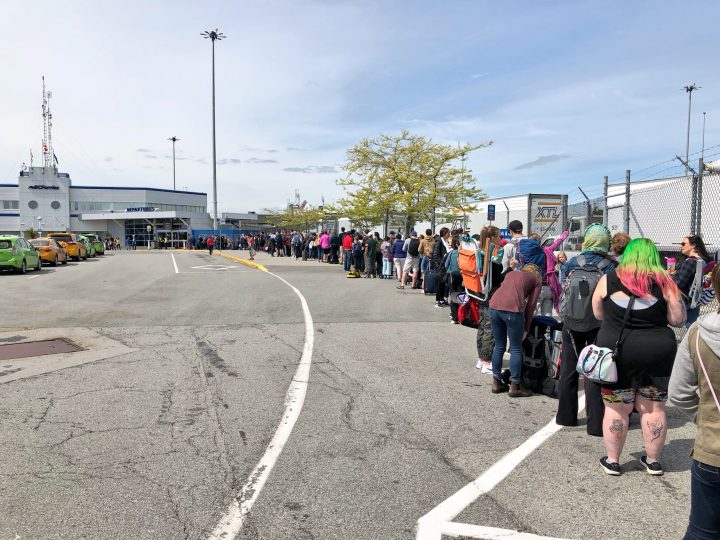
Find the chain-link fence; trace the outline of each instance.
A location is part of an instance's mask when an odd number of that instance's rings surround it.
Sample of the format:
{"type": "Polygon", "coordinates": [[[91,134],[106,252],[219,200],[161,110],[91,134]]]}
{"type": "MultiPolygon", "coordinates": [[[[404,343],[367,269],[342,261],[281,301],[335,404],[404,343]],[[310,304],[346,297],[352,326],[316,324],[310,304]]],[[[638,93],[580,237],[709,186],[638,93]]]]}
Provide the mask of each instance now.
{"type": "MultiPolygon", "coordinates": [[[[582,240],[582,231],[587,223],[597,222],[604,223],[612,233],[625,232],[632,238],[643,237],[650,238],[657,245],[664,262],[669,258],[676,259],[678,266],[684,259],[681,250],[681,243],[688,234],[697,234],[701,235],[712,257],[717,261],[720,248],[720,174],[716,172],[702,172],[702,163],[699,172],[692,171],[687,175],[662,178],[646,178],[637,181],[633,181],[631,171],[627,171],[625,181],[604,183],[597,186],[578,190],[569,195],[568,216],[570,230],[576,224],[571,236],[577,246],[582,240]]],[[[718,310],[718,298],[711,305],[701,307],[701,314],[718,310]]],[[[679,330],[678,337],[682,337],[684,330],[679,330]]]]}

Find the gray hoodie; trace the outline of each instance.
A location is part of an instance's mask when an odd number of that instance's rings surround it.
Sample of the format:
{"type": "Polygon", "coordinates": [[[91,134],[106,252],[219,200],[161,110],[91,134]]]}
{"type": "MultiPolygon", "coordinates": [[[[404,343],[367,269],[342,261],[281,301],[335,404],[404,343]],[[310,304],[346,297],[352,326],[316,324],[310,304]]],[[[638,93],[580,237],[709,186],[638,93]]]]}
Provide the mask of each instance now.
{"type": "Polygon", "coordinates": [[[698,430],[694,451],[695,459],[714,466],[720,466],[720,415],[704,375],[698,363],[693,359],[695,347],[694,339],[696,327],[700,335],[702,359],[715,392],[720,400],[720,313],[710,313],[700,318],[689,330],[678,349],[669,385],[669,401],[697,422],[698,430]],[[693,343],[688,342],[692,339],[693,343]]]}

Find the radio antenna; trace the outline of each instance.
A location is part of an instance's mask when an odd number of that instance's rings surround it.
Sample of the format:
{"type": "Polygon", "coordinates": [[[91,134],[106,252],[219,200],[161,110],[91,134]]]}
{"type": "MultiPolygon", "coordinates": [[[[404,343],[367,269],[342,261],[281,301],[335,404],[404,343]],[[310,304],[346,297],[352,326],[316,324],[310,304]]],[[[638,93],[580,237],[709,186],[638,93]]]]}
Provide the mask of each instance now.
{"type": "Polygon", "coordinates": [[[43,168],[54,168],[56,159],[52,145],[52,115],[49,104],[49,101],[52,96],[52,93],[46,90],[45,80],[43,75],[42,80],[43,95],[42,104],[43,126],[43,139],[42,143],[43,161],[43,168]]]}

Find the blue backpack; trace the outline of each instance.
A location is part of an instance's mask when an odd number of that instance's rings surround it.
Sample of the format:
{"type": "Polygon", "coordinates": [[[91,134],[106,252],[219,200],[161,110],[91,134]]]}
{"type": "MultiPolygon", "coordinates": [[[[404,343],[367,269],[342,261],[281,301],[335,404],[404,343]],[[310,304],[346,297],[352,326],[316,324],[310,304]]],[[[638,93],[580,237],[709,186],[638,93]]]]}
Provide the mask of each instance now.
{"type": "Polygon", "coordinates": [[[517,250],[518,269],[527,264],[533,264],[537,266],[542,277],[546,272],[546,256],[539,242],[533,239],[523,239],[518,243],[517,250]]]}

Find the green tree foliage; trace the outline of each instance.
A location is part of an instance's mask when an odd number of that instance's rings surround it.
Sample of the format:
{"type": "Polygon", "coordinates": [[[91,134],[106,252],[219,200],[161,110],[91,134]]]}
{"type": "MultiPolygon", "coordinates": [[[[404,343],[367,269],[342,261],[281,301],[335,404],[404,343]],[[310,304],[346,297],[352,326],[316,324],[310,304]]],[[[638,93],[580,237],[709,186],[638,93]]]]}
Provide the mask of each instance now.
{"type": "Polygon", "coordinates": [[[354,223],[370,226],[388,222],[391,217],[403,219],[407,233],[418,221],[429,220],[434,224],[436,216],[445,218],[475,210],[467,201],[479,201],[486,197],[485,193],[477,187],[471,172],[460,166],[460,161],[471,152],[490,145],[491,141],[478,145],[453,146],[435,143],[429,138],[412,134],[404,129],[399,136],[381,135],[374,139],[365,139],[347,151],[347,157],[344,169],[347,173],[347,177],[337,182],[345,188],[345,196],[338,201],[336,211],[340,214],[350,218],[354,223]]]}
{"type": "Polygon", "coordinates": [[[290,206],[290,207],[280,210],[274,210],[266,209],[265,211],[268,215],[268,219],[275,227],[285,230],[299,230],[305,232],[313,228],[326,219],[327,212],[323,209],[310,207],[300,208],[290,206]]]}
{"type": "Polygon", "coordinates": [[[28,229],[24,231],[24,237],[27,239],[33,239],[38,238],[39,234],[38,231],[31,227],[31,228],[28,229]]]}

